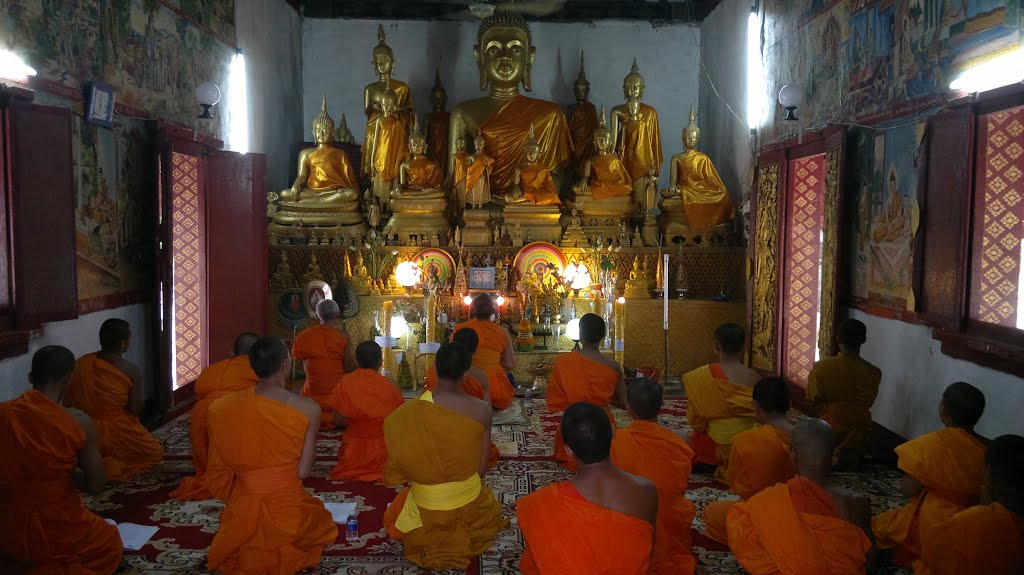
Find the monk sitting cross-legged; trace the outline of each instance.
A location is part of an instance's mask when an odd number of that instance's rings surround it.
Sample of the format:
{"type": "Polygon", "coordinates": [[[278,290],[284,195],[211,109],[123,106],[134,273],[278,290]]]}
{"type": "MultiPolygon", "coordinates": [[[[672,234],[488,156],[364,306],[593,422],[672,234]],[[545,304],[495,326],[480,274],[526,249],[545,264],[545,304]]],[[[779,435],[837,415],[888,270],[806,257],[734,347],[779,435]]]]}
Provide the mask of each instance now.
{"type": "MultiPolygon", "coordinates": [[[[487,375],[479,367],[471,366],[460,382],[460,388],[467,394],[490,404],[491,400],[487,375]]],[[[461,344],[472,357],[475,353],[480,342],[475,330],[467,328],[455,332],[452,337],[452,342],[461,344]]],[[[437,371],[432,365],[427,371],[425,389],[432,392],[437,382],[437,371]]],[[[489,445],[488,469],[495,467],[498,461],[500,452],[492,440],[489,445]]]]}
{"type": "Polygon", "coordinates": [[[727,526],[729,547],[742,567],[752,575],[802,574],[811,575],[844,575],[865,574],[866,568],[873,569],[874,557],[873,545],[870,539],[870,504],[864,496],[837,485],[829,479],[832,463],[834,440],[830,425],[819,419],[807,419],[795,425],[792,434],[792,456],[797,475],[785,483],[768,488],[747,501],[736,504],[729,512],[727,526]]]}
{"type": "Polygon", "coordinates": [[[904,473],[902,485],[903,494],[910,500],[902,507],[876,516],[871,523],[881,549],[892,549],[893,553],[888,561],[910,569],[921,552],[921,545],[926,533],[936,524],[944,521],[963,510],[978,503],[985,474],[984,450],[986,440],[974,433],[974,427],[984,411],[985,398],[981,391],[968,383],[956,382],[945,388],[939,408],[939,417],[946,428],[925,435],[896,447],[898,466],[904,473]]]}
{"type": "Polygon", "coordinates": [[[331,401],[335,426],[344,429],[338,452],[338,463],[330,473],[331,479],[373,482],[382,479],[387,456],[383,430],[384,420],[403,403],[404,399],[396,383],[380,374],[383,357],[381,347],[373,341],[363,341],[356,348],[356,360],[358,368],[345,376],[335,388],[331,401]]]}
{"type": "MultiPolygon", "coordinates": [[[[786,418],[790,403],[788,383],[779,378],[766,378],[758,382],[753,388],[753,396],[755,416],[759,424],[757,428],[737,434],[732,446],[725,480],[732,492],[747,500],[768,487],[788,481],[795,473],[790,456],[791,431],[794,425],[786,418]]],[[[721,542],[727,542],[726,521],[729,509],[737,502],[723,500],[710,503],[702,513],[708,536],[721,542]]]]}
{"type": "Polygon", "coordinates": [[[720,362],[707,365],[684,375],[683,381],[688,402],[687,419],[694,432],[688,440],[695,453],[695,462],[718,466],[715,475],[716,480],[724,482],[732,442],[739,433],[754,428],[756,422],[753,416],[752,388],[761,378],[757,372],[743,365],[742,356],[745,339],[743,328],[735,324],[729,323],[718,326],[714,333],[714,348],[720,362]]]}
{"type": "MultiPolygon", "coordinates": [[[[561,356],[555,361],[547,390],[546,403],[551,413],[561,412],[576,402],[588,402],[604,409],[613,428],[615,423],[609,404],[624,408],[626,391],[621,368],[616,362],[601,355],[599,346],[606,333],[605,321],[596,314],[589,313],[580,318],[579,333],[581,349],[561,356]]],[[[570,471],[575,471],[576,462],[565,449],[560,427],[555,436],[554,458],[570,471]]]]}
{"type": "Polygon", "coordinates": [[[549,485],[519,500],[517,504],[518,523],[524,537],[526,547],[519,568],[526,575],[554,574],[561,575],[589,575],[594,574],[637,575],[648,573],[658,514],[658,489],[645,478],[627,473],[615,466],[610,457],[614,429],[601,408],[590,403],[576,403],[566,409],[560,425],[570,455],[578,461],[576,475],[570,480],[549,485]]]}
{"type": "Polygon", "coordinates": [[[206,485],[213,495],[227,504],[220,516],[220,527],[211,544],[208,557],[208,569],[225,575],[294,573],[319,563],[323,549],[337,538],[338,530],[322,501],[308,494],[301,483],[312,471],[321,410],[314,401],[289,392],[285,388],[291,365],[287,347],[278,337],[263,337],[252,346],[249,353],[252,369],[260,379],[256,386],[216,400],[209,408],[209,429],[210,443],[206,485]]]}
{"type": "Polygon", "coordinates": [[[316,312],[320,324],[297,334],[292,346],[292,355],[294,359],[303,361],[306,378],[301,394],[317,402],[322,410],[320,424],[322,429],[334,429],[330,399],[335,388],[345,373],[352,371],[355,367],[355,363],[349,337],[342,326],[340,308],[334,300],[326,299],[317,303],[316,312]]]}
{"type": "Polygon", "coordinates": [[[830,423],[837,435],[837,449],[840,465],[857,467],[866,448],[872,428],[871,409],[877,395],[881,378],[881,370],[860,356],[860,350],[866,339],[866,326],[858,320],[848,319],[838,326],[839,355],[817,362],[809,374],[806,398],[811,404],[813,413],[830,423]]]}
{"type": "Polygon", "coordinates": [[[693,452],[679,435],[658,423],[658,414],[663,402],[663,387],[651,380],[643,379],[629,385],[627,392],[627,408],[634,422],[627,428],[618,430],[612,442],[611,455],[612,462],[623,471],[644,477],[653,482],[658,492],[657,534],[650,570],[651,575],[678,574],[693,575],[697,560],[693,556],[690,527],[695,515],[695,506],[683,496],[688,486],[693,452]]]}
{"type": "Polygon", "coordinates": [[[936,525],[923,536],[921,559],[913,565],[916,575],[953,575],[966,574],[1009,575],[1024,573],[1024,437],[1016,435],[1005,435],[990,441],[986,451],[986,478],[981,504],[971,507],[936,525]]]}
{"type": "Polygon", "coordinates": [[[97,430],[107,479],[117,481],[127,481],[157,464],[163,456],[163,447],[140,422],[138,416],[144,405],[144,394],[142,373],[137,366],[122,357],[130,347],[131,333],[129,323],[119,319],[108,319],[101,326],[99,334],[102,351],[80,357],[76,364],[64,404],[79,409],[92,417],[97,430]]]}
{"type": "Polygon", "coordinates": [[[208,458],[209,438],[207,428],[209,406],[217,399],[236,391],[253,387],[258,382],[258,378],[251,368],[248,353],[251,347],[259,337],[256,333],[246,332],[238,336],[234,343],[234,357],[210,365],[204,369],[195,383],[195,393],[198,400],[191,411],[189,430],[196,476],[183,478],[177,489],[171,492],[170,496],[180,500],[196,500],[209,499],[211,495],[204,485],[208,458]]]}
{"type": "Polygon", "coordinates": [[[438,380],[433,392],[427,391],[418,399],[407,402],[392,413],[383,424],[388,453],[384,482],[390,486],[410,482],[409,488],[399,493],[384,514],[384,523],[391,536],[402,541],[406,559],[427,570],[465,569],[472,558],[490,548],[495,536],[509,524],[501,515],[501,506],[481,478],[487,467],[492,408],[489,404],[465,394],[459,387],[459,382],[471,365],[471,356],[459,343],[441,345],[435,359],[438,380]]]}
{"type": "Polygon", "coordinates": [[[478,368],[487,376],[491,398],[490,402],[495,409],[503,410],[509,407],[514,399],[515,393],[505,370],[512,370],[516,363],[514,347],[509,333],[491,319],[495,314],[494,304],[490,294],[482,293],[473,298],[469,311],[472,319],[458,324],[454,328],[455,333],[464,329],[474,329],[479,339],[479,346],[473,357],[473,366],[478,368]]]}
{"type": "Polygon", "coordinates": [[[74,573],[86,575],[109,575],[116,570],[122,559],[122,542],[117,529],[86,509],[76,487],[94,492],[102,491],[106,480],[96,429],[90,417],[81,411],[60,406],[76,361],[72,352],[60,346],[45,346],[33,354],[30,378],[33,387],[17,398],[0,404],[0,524],[0,553],[11,557],[34,573],[74,573]]]}

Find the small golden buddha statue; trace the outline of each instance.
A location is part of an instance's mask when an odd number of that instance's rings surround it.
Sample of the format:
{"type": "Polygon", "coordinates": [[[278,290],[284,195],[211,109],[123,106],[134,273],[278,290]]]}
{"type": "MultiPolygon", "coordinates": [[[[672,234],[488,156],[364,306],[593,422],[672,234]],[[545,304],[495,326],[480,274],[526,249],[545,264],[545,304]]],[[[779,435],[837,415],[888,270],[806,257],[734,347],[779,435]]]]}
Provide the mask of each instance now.
{"type": "MultiPolygon", "coordinates": [[[[394,113],[401,121],[406,132],[411,126],[414,119],[414,104],[408,85],[391,77],[396,64],[392,49],[387,45],[383,25],[378,25],[378,43],[373,49],[371,62],[378,77],[377,81],[366,86],[364,90],[364,109],[367,117],[366,134],[372,134],[377,120],[383,113],[383,95],[389,90],[395,93],[394,113]]],[[[367,145],[369,137],[362,148],[362,174],[373,175],[369,159],[372,148],[367,145]]],[[[403,135],[402,142],[406,141],[403,135]]]]}
{"type": "Polygon", "coordinates": [[[394,114],[397,97],[394,92],[387,91],[381,99],[382,106],[381,113],[374,122],[372,131],[368,133],[364,147],[370,150],[369,162],[372,172],[374,196],[380,199],[382,208],[387,208],[390,196],[399,176],[399,168],[409,155],[406,131],[404,122],[394,114]]]}
{"type": "Polygon", "coordinates": [[[620,158],[611,152],[612,134],[607,127],[604,110],[602,109],[599,126],[594,133],[594,145],[597,150],[596,154],[587,160],[584,166],[586,174],[576,187],[577,199],[582,197],[600,201],[612,198],[627,198],[631,204],[632,181],[620,158]]]}
{"type": "Polygon", "coordinates": [[[641,266],[641,262],[642,256],[638,255],[633,262],[632,268],[629,274],[629,278],[626,283],[624,293],[624,297],[631,299],[646,299],[650,298],[649,283],[649,277],[646,271],[647,266],[641,266]]]}
{"type": "Polygon", "coordinates": [[[573,158],[573,167],[579,177],[585,176],[584,166],[587,160],[596,153],[593,141],[593,134],[598,124],[597,109],[588,99],[590,90],[590,84],[585,75],[583,54],[581,54],[579,75],[573,85],[576,103],[570,107],[568,123],[574,147],[573,158]]]}
{"type": "Polygon", "coordinates": [[[409,139],[409,147],[411,151],[412,157],[401,164],[399,171],[400,188],[392,193],[392,200],[405,198],[424,199],[444,198],[444,193],[440,190],[443,180],[441,170],[438,164],[426,156],[427,141],[416,123],[409,139]]]}
{"type": "Polygon", "coordinates": [[[512,192],[505,200],[507,204],[530,204],[538,206],[556,206],[560,204],[556,185],[549,169],[538,161],[540,149],[535,140],[533,128],[531,127],[528,136],[528,140],[524,147],[525,158],[523,163],[517,168],[514,178],[516,185],[512,192]]]}
{"type": "Polygon", "coordinates": [[[439,165],[444,167],[448,167],[450,114],[446,109],[447,95],[440,79],[439,72],[435,69],[435,79],[430,95],[432,110],[427,118],[426,134],[427,146],[427,156],[439,165]]]}
{"type": "Polygon", "coordinates": [[[354,144],[354,137],[347,123],[346,115],[343,113],[338,127],[336,133],[335,142],[341,143],[354,144]]]}
{"type": "MultiPolygon", "coordinates": [[[[445,192],[441,189],[443,180],[440,167],[425,155],[427,144],[417,122],[413,125],[413,132],[409,139],[409,146],[412,152],[412,158],[402,163],[399,170],[399,184],[397,189],[391,192],[391,204],[392,215],[384,231],[385,234],[400,232],[406,237],[416,235],[421,238],[437,238],[437,231],[450,229],[447,214],[448,203],[445,192]]],[[[438,245],[439,241],[435,240],[430,245],[438,245]]]]}
{"type": "Polygon", "coordinates": [[[628,99],[635,98],[638,102],[638,109],[635,118],[639,125],[625,131],[625,140],[622,146],[621,158],[637,191],[637,198],[642,192],[644,180],[648,175],[648,170],[651,165],[658,166],[659,170],[663,159],[657,111],[652,107],[642,103],[642,99],[645,86],[643,77],[640,73],[635,59],[630,72],[624,79],[623,90],[627,103],[615,106],[612,110],[612,133],[617,136],[619,132],[616,121],[621,118],[633,118],[635,114],[630,114],[628,99]]]}
{"type": "Polygon", "coordinates": [[[562,109],[553,102],[525,97],[518,92],[520,84],[526,92],[531,91],[531,69],[535,55],[529,27],[521,15],[504,11],[500,5],[495,12],[480,23],[474,53],[479,70],[480,89],[489,91],[488,96],[463,102],[453,110],[450,127],[449,156],[456,153],[455,140],[479,132],[485,136],[488,156],[495,161],[490,175],[491,191],[498,196],[512,192],[515,169],[521,161],[529,127],[534,126],[539,150],[539,163],[554,171],[569,159],[573,147],[568,127],[562,109]]]}
{"type": "Polygon", "coordinates": [[[476,209],[491,201],[491,193],[490,180],[495,164],[495,160],[486,154],[485,147],[485,138],[479,130],[474,140],[474,153],[466,158],[466,169],[464,187],[467,203],[476,209]]]}
{"type": "Polygon", "coordinates": [[[357,273],[350,277],[349,281],[352,285],[353,289],[358,295],[363,296],[370,295],[374,288],[372,279],[361,253],[356,252],[356,257],[359,263],[357,267],[357,273]]]}
{"type": "Polygon", "coordinates": [[[730,196],[713,163],[709,157],[696,149],[700,139],[700,131],[696,123],[695,109],[691,106],[689,123],[684,129],[682,135],[684,151],[670,158],[670,187],[663,192],[663,207],[670,220],[677,224],[686,225],[695,230],[705,229],[719,225],[731,220],[735,215],[735,208],[730,196]],[[685,222],[679,217],[685,214],[685,222]]]}

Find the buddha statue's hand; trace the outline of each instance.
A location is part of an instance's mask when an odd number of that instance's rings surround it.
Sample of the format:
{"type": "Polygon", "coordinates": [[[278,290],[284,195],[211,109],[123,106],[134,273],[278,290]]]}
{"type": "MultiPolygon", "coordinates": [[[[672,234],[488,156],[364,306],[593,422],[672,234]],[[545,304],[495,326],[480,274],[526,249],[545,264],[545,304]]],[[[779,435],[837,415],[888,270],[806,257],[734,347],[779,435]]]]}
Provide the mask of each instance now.
{"type": "Polygon", "coordinates": [[[393,189],[390,193],[390,198],[394,200],[402,199],[402,193],[401,189],[397,188],[393,189]]]}

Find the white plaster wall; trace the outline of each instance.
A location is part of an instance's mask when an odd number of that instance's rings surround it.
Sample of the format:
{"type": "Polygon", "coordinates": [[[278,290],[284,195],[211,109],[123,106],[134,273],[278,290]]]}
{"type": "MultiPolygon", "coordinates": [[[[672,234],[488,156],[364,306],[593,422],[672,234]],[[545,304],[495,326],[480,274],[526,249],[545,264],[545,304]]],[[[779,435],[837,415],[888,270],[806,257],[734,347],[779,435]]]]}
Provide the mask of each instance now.
{"type": "MultiPolygon", "coordinates": [[[[682,25],[652,27],[649,23],[610,21],[597,23],[531,23],[532,39],[538,53],[532,69],[533,92],[529,96],[555,101],[567,107],[575,101],[571,87],[577,76],[581,49],[586,53],[586,73],[591,85],[591,101],[600,109],[602,103],[610,107],[623,102],[622,83],[635,57],[646,84],[644,101],[658,110],[665,161],[661,175],[666,186],[668,157],[682,150],[681,131],[688,121],[689,106],[698,104],[697,53],[700,33],[697,27],[682,25]]],[[[327,96],[329,113],[338,121],[344,112],[357,142],[364,137],[363,87],[376,80],[371,64],[371,51],[377,43],[377,20],[305,19],[303,25],[303,108],[305,131],[319,112],[322,97],[327,96]]],[[[420,118],[430,111],[429,93],[437,66],[449,97],[449,110],[461,101],[482,96],[473,52],[478,24],[464,22],[386,21],[384,27],[397,61],[394,77],[410,85],[420,118]]]]}
{"type": "Polygon", "coordinates": [[[145,376],[146,398],[152,397],[155,393],[156,385],[154,370],[157,362],[152,343],[152,334],[156,324],[153,320],[153,308],[151,304],[136,304],[89,314],[74,320],[45,324],[39,337],[30,341],[28,354],[0,361],[0,402],[15,398],[30,387],[27,377],[30,370],[32,353],[47,345],[60,345],[68,348],[78,357],[99,350],[98,334],[101,324],[107,319],[118,318],[131,323],[133,335],[126,359],[138,365],[145,376]]]}

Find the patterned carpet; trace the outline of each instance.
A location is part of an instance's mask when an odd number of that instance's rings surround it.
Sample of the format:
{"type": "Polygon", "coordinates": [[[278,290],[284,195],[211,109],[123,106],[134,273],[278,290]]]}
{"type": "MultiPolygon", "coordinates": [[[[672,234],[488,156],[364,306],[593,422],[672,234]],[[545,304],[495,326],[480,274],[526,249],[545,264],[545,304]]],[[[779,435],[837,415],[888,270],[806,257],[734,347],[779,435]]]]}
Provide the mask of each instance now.
{"type": "MultiPolygon", "coordinates": [[[[99,495],[86,498],[88,507],[103,517],[161,527],[152,540],[140,552],[126,552],[119,574],[205,574],[206,550],[217,529],[221,504],[216,501],[180,502],[167,497],[183,475],[192,473],[187,413],[159,429],[155,434],[166,447],[166,458],[155,470],[129,483],[117,485],[99,495]]],[[[510,413],[494,429],[494,441],[516,441],[520,447],[520,454],[501,458],[497,468],[487,474],[486,481],[503,505],[503,513],[513,520],[512,526],[499,535],[492,549],[471,564],[469,574],[515,574],[524,543],[515,524],[515,501],[546,485],[570,477],[552,460],[553,432],[558,419],[547,412],[542,401],[535,401],[530,415],[510,413]]],[[[307,574],[390,575],[426,573],[404,560],[400,543],[390,540],[382,526],[383,512],[397,490],[383,486],[331,481],[327,476],[335,461],[340,432],[320,433],[314,474],[305,484],[308,490],[328,501],[359,501],[360,541],[349,543],[342,538],[326,548],[322,562],[307,574]]],[[[697,504],[698,514],[692,528],[695,553],[700,564],[697,572],[709,575],[729,575],[745,573],[725,547],[705,537],[701,511],[707,503],[730,495],[708,475],[693,474],[686,496],[697,504]]],[[[901,504],[897,471],[877,468],[864,475],[838,474],[841,483],[869,495],[876,512],[901,504]]],[[[668,427],[688,431],[684,399],[668,400],[661,419],[668,427]]],[[[621,426],[630,422],[624,413],[615,411],[621,426]]]]}

